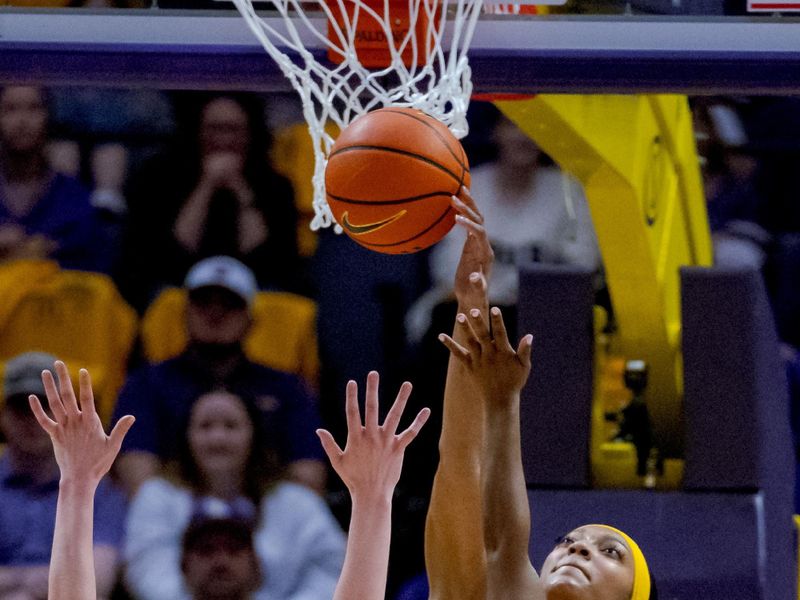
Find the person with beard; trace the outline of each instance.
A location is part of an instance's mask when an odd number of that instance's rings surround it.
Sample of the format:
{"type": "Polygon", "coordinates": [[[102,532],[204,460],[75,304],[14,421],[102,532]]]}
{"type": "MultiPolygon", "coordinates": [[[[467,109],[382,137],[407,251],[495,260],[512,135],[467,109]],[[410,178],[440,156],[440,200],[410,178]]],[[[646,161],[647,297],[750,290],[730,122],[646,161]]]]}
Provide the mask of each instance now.
{"type": "Polygon", "coordinates": [[[188,293],[185,323],[188,340],[187,348],[177,357],[157,364],[145,366],[130,376],[121,390],[114,415],[133,414],[139,419],[136,430],[127,437],[116,467],[121,481],[131,496],[141,483],[158,472],[163,463],[174,458],[194,401],[205,392],[220,388],[253,399],[260,411],[267,439],[287,467],[288,477],[318,490],[323,490],[326,470],[314,432],[320,421],[315,400],[306,384],[298,377],[255,364],[246,357],[242,345],[251,324],[250,306],[257,291],[255,276],[245,265],[231,257],[215,256],[201,261],[189,270],[184,285],[188,293]]]}
{"type": "Polygon", "coordinates": [[[108,252],[108,238],[104,233],[95,210],[90,203],[90,191],[77,180],[53,171],[48,162],[46,152],[48,139],[47,132],[49,114],[44,89],[30,86],[11,86],[0,89],[0,261],[21,258],[55,259],[63,268],[108,272],[114,252],[108,252]]]}

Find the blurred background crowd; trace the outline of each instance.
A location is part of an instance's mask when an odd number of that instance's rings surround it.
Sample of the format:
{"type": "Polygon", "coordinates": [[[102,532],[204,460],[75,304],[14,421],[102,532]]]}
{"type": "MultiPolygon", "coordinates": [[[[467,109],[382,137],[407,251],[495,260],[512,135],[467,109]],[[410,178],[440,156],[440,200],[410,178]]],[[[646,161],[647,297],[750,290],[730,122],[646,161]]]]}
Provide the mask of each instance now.
{"type": "MultiPolygon", "coordinates": [[[[409,452],[395,504],[389,597],[408,600],[423,569],[422,533],[435,466],[447,353],[435,336],[451,328],[455,309],[451,284],[464,233],[455,230],[431,250],[404,257],[372,253],[330,230],[310,232],[313,156],[306,126],[295,95],[7,86],[0,88],[0,362],[3,374],[0,434],[0,598],[44,599],[59,473],[48,440],[28,412],[27,394],[44,392],[38,376],[56,357],[92,373],[99,409],[107,423],[126,413],[138,417],[110,479],[98,494],[94,537],[100,597],[147,599],[248,597],[293,600],[330,599],[344,554],[349,497],[328,470],[314,430],[323,425],[343,441],[345,381],[378,369],[386,397],[406,378],[416,385],[408,415],[428,405],[433,417],[409,452]]],[[[702,97],[691,100],[717,264],[760,270],[770,295],[793,395],[791,420],[800,432],[800,192],[800,98],[702,97]]],[[[485,215],[496,256],[491,301],[504,307],[513,330],[518,266],[532,262],[582,265],[596,270],[596,302],[613,315],[613,303],[603,280],[602,262],[582,189],[490,104],[473,102],[469,117],[471,132],[463,142],[472,166],[472,191],[485,215]]],[[[15,2],[11,5],[149,6],[150,2],[15,2]]],[[[732,15],[742,8],[733,2],[715,6],[732,15]]],[[[647,2],[632,2],[636,10],[647,11],[647,2]]]]}
{"type": "MultiPolygon", "coordinates": [[[[7,86],[0,91],[0,358],[5,363],[1,429],[6,444],[0,468],[0,590],[18,590],[20,598],[44,597],[51,519],[58,476],[48,443],[27,410],[26,394],[43,392],[37,375],[57,357],[91,371],[102,415],[108,420],[130,412],[138,417],[104,495],[98,499],[98,584],[106,596],[145,598],[195,597],[193,578],[225,571],[235,580],[236,564],[219,567],[227,559],[259,564],[259,577],[236,581],[269,598],[329,598],[343,555],[348,496],[328,473],[314,430],[322,424],[342,439],[345,381],[378,369],[387,395],[406,377],[415,383],[413,404],[439,410],[447,355],[434,336],[451,328],[454,308],[450,286],[463,234],[456,230],[429,251],[403,257],[371,253],[332,231],[310,232],[310,141],[293,96],[7,86]]],[[[797,98],[700,98],[692,101],[717,264],[759,269],[769,289],[790,377],[798,384],[797,346],[800,342],[800,124],[797,98]]],[[[602,276],[602,263],[582,189],[491,105],[475,102],[470,111],[471,134],[464,140],[472,166],[472,191],[483,209],[498,260],[492,283],[493,301],[513,312],[516,301],[516,267],[527,262],[571,263],[595,268],[597,303],[612,309],[602,276]]],[[[410,452],[396,500],[392,594],[422,570],[422,530],[437,457],[438,426],[435,417],[410,452]]]]}

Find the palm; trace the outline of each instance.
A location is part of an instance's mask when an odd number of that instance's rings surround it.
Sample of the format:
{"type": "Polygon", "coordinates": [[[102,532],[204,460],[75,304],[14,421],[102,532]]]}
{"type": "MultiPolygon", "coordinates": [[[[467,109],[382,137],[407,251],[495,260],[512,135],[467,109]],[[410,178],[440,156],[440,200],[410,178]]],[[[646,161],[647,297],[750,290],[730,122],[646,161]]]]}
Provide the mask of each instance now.
{"type": "Polygon", "coordinates": [[[532,336],[526,335],[520,342],[519,347],[515,350],[509,342],[500,310],[496,308],[491,309],[491,329],[480,310],[473,308],[469,313],[469,317],[460,313],[457,319],[458,327],[463,333],[464,347],[451,337],[443,334],[439,337],[450,351],[467,369],[487,400],[505,402],[514,394],[518,393],[526,383],[531,369],[531,350],[532,336]]]}
{"type": "Polygon", "coordinates": [[[346,412],[348,428],[347,442],[343,451],[336,443],[328,431],[322,429],[317,432],[334,469],[352,493],[391,493],[400,478],[405,448],[416,436],[430,414],[429,409],[423,409],[408,428],[400,433],[396,433],[402,414],[411,391],[411,385],[407,382],[403,384],[382,426],[378,422],[379,403],[378,398],[378,374],[372,371],[367,378],[364,424],[359,413],[357,384],[353,381],[348,382],[346,400],[346,412]]]}
{"type": "Polygon", "coordinates": [[[396,440],[397,436],[393,435],[389,436],[367,431],[363,426],[361,431],[349,433],[346,446],[341,456],[334,462],[333,467],[345,483],[349,489],[383,489],[395,486],[399,480],[403,459],[403,452],[396,440]]]}
{"type": "Polygon", "coordinates": [[[53,435],[55,456],[62,472],[74,473],[78,476],[92,476],[99,479],[109,470],[117,453],[110,443],[110,438],[105,433],[98,415],[84,412],[70,420],[69,426],[60,426],[53,435]]]}
{"type": "Polygon", "coordinates": [[[80,373],[80,407],[74,393],[68,372],[64,363],[57,361],[55,367],[59,381],[58,387],[51,373],[46,370],[42,376],[48,401],[54,420],[46,415],[38,398],[31,396],[31,407],[39,423],[50,436],[53,444],[55,456],[61,472],[62,479],[71,478],[96,484],[107,473],[119,451],[123,438],[135,420],[130,416],[122,417],[108,437],[104,431],[100,418],[96,413],[90,379],[87,371],[82,369],[80,373]]]}

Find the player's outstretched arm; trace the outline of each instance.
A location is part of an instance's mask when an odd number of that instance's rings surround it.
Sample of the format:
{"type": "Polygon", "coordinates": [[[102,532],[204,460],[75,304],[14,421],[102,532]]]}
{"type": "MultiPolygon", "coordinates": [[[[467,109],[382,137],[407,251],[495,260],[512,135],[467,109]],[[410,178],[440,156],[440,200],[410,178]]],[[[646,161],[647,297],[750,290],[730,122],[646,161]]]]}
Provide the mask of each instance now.
{"type": "Polygon", "coordinates": [[[373,371],[367,376],[364,421],[363,425],[358,405],[358,389],[355,381],[348,382],[346,394],[346,411],[348,434],[345,449],[341,449],[328,431],[320,429],[317,433],[334,469],[348,487],[352,501],[352,508],[345,561],[333,600],[383,600],[386,588],[391,530],[391,503],[395,487],[400,477],[405,449],[417,435],[430,415],[429,408],[422,409],[410,426],[398,435],[397,429],[412,387],[407,381],[403,384],[383,424],[379,425],[378,373],[373,371]]]}
{"type": "Polygon", "coordinates": [[[528,378],[531,366],[531,335],[524,336],[516,350],[510,345],[500,310],[494,307],[491,311],[491,327],[480,310],[474,309],[457,315],[456,328],[465,342],[459,343],[445,335],[439,336],[454,358],[467,370],[475,387],[483,397],[486,404],[485,451],[481,468],[484,536],[487,559],[487,600],[527,600],[533,597],[537,584],[537,575],[529,560],[530,513],[521,457],[520,432],[520,392],[528,378]]]}
{"type": "MultiPolygon", "coordinates": [[[[482,541],[483,535],[480,478],[481,449],[483,444],[484,412],[483,402],[476,393],[464,364],[452,357],[449,361],[443,403],[443,422],[439,445],[440,460],[434,481],[430,506],[426,522],[425,539],[425,559],[432,600],[485,600],[486,582],[486,559],[482,541]]],[[[453,205],[458,213],[457,221],[468,233],[457,270],[454,287],[460,312],[473,308],[488,310],[486,288],[494,256],[483,225],[483,217],[465,188],[459,198],[453,198],[453,205]]],[[[456,340],[463,341],[463,332],[456,329],[453,334],[456,340]]]]}
{"type": "Polygon", "coordinates": [[[96,411],[89,373],[83,368],[80,372],[79,388],[80,404],[74,393],[67,369],[63,362],[57,361],[54,366],[59,379],[57,385],[51,371],[44,371],[42,377],[52,418],[46,414],[37,396],[29,396],[30,405],[40,425],[50,436],[61,475],[59,486],[54,536],[49,575],[48,600],[89,600],[97,598],[93,549],[93,512],[95,491],[103,476],[107,473],[119,451],[123,438],[134,422],[133,416],[122,417],[107,437],[96,411]]]}

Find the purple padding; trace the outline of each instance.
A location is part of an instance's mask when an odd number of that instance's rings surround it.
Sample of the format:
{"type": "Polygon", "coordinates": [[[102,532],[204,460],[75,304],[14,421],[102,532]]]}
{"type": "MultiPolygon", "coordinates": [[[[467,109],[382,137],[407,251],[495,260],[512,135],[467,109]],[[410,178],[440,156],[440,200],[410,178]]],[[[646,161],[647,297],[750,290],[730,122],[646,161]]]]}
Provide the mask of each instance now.
{"type": "MultiPolygon", "coordinates": [[[[790,600],[795,582],[789,569],[773,571],[765,561],[762,550],[766,545],[761,494],[713,493],[668,493],[637,491],[563,491],[531,490],[529,494],[532,515],[531,558],[538,570],[553,547],[555,539],[582,524],[603,523],[618,527],[633,537],[645,553],[659,589],[659,597],[663,600],[790,600]],[[762,588],[760,582],[768,579],[773,582],[769,589],[762,588]]],[[[788,521],[784,534],[792,537],[792,527],[788,521]]]]}
{"type": "MultiPolygon", "coordinates": [[[[469,53],[475,91],[485,93],[509,92],[526,93],[722,93],[787,95],[800,93],[800,55],[796,52],[679,51],[675,50],[651,51],[632,49],[535,49],[511,50],[500,47],[496,49],[474,49],[469,53]]],[[[205,46],[160,47],[156,44],[138,48],[133,44],[116,46],[93,44],[4,43],[0,39],[0,81],[13,84],[86,85],[117,87],[155,87],[163,89],[208,89],[266,91],[289,91],[291,86],[274,62],[263,51],[220,45],[205,46]]]]}
{"type": "Polygon", "coordinates": [[[523,392],[521,411],[521,429],[523,458],[526,480],[529,486],[559,487],[588,487],[590,482],[589,447],[592,398],[593,333],[593,299],[592,272],[583,269],[561,266],[531,265],[521,270],[518,314],[519,334],[532,333],[534,337],[532,361],[535,366],[532,377],[523,392]]]}
{"type": "Polygon", "coordinates": [[[686,268],[682,272],[683,350],[684,360],[687,469],[685,485],[688,489],[760,488],[769,484],[771,475],[782,478],[793,469],[787,386],[771,312],[760,276],[752,270],[686,268]]]}
{"type": "Polygon", "coordinates": [[[688,490],[760,490],[764,504],[765,549],[770,577],[766,580],[767,598],[789,598],[788,592],[776,582],[794,578],[794,545],[790,526],[793,506],[794,456],[791,440],[786,372],[778,352],[778,341],[771,312],[761,277],[753,270],[684,268],[682,274],[683,349],[685,386],[684,406],[686,426],[686,464],[684,488],[688,490]]]}

